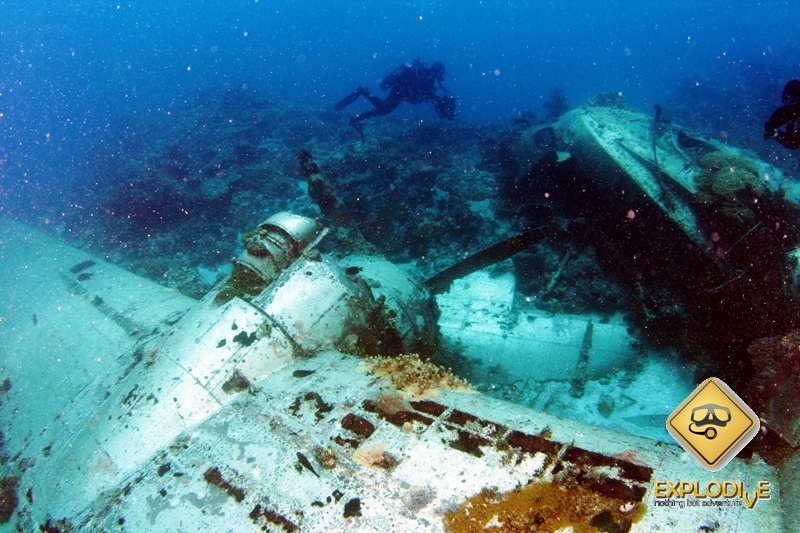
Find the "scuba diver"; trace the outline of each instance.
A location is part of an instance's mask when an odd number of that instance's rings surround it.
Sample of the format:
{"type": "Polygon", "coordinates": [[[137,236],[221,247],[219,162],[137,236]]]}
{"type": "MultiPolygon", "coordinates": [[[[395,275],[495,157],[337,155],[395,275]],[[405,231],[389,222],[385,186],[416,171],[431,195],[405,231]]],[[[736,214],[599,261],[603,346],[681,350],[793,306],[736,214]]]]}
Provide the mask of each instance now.
{"type": "Polygon", "coordinates": [[[376,116],[389,114],[404,101],[411,103],[433,102],[435,111],[440,118],[453,119],[455,115],[455,97],[442,85],[446,67],[441,61],[437,61],[428,66],[419,59],[415,59],[412,63],[402,65],[383,78],[379,85],[380,89],[389,92],[385,99],[375,96],[365,85],[357,88],[334,106],[335,111],[342,110],[362,96],[368,99],[374,108],[363,112],[350,119],[350,123],[357,132],[363,137],[363,131],[362,120],[376,116]]]}
{"type": "Polygon", "coordinates": [[[764,127],[764,139],[776,138],[776,140],[788,148],[794,150],[800,148],[800,130],[797,123],[800,118],[800,80],[793,79],[789,81],[785,86],[782,93],[782,101],[784,105],[777,109],[770,117],[764,127]],[[777,129],[786,123],[786,130],[779,130],[777,129]]]}

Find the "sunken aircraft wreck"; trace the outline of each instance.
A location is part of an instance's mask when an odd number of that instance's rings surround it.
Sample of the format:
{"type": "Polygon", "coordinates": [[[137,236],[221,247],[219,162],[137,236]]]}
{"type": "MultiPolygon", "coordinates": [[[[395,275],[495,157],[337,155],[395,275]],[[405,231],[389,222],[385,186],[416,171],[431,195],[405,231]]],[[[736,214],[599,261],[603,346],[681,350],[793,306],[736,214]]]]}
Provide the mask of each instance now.
{"type": "MultiPolygon", "coordinates": [[[[199,301],[132,274],[11,219],[0,220],[0,271],[5,282],[0,320],[0,457],[0,530],[7,531],[685,531],[783,531],[798,520],[797,413],[789,393],[763,385],[774,365],[790,368],[798,353],[787,348],[784,361],[746,362],[746,344],[758,338],[786,335],[797,323],[797,213],[800,185],[748,154],[614,106],[588,105],[567,113],[555,124],[524,131],[516,146],[525,167],[510,185],[530,199],[546,194],[555,201],[569,201],[589,223],[577,227],[599,242],[598,248],[642,294],[642,312],[656,329],[670,320],[654,297],[668,293],[685,304],[688,328],[707,337],[707,344],[729,348],[730,360],[713,362],[762,416],[762,430],[751,450],[715,474],[699,468],[678,444],[556,416],[480,394],[435,361],[440,343],[456,344],[469,357],[490,359],[495,367],[530,380],[565,380],[580,389],[581,380],[598,379],[638,356],[627,326],[586,317],[533,315],[513,309],[513,276],[484,276],[479,269],[510,256],[546,235],[536,228],[470,257],[427,281],[417,280],[373,251],[308,153],[301,154],[301,166],[327,223],[286,212],[276,213],[248,234],[230,276],[199,301]],[[731,480],[742,481],[727,507],[688,504],[673,491],[679,481],[705,487],[731,480]],[[317,245],[332,232],[347,246],[340,255],[321,254],[317,245]],[[759,482],[767,483],[769,498],[752,499],[759,482]]],[[[664,422],[672,404],[653,414],[664,422]]]]}

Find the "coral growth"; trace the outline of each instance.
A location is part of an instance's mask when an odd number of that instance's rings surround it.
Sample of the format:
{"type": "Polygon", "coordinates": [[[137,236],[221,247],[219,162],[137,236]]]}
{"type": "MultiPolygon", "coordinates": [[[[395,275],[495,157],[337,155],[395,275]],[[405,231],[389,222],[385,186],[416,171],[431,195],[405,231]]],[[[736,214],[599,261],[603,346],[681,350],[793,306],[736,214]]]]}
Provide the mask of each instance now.
{"type": "Polygon", "coordinates": [[[768,191],[758,169],[746,158],[730,152],[718,151],[709,152],[699,160],[701,171],[696,179],[699,192],[697,196],[698,207],[701,212],[706,208],[710,208],[707,219],[717,219],[716,227],[725,227],[729,230],[735,228],[739,231],[746,230],[761,218],[759,211],[764,211],[764,206],[758,206],[759,199],[768,199],[768,191]]]}
{"type": "Polygon", "coordinates": [[[749,405],[762,417],[769,421],[771,427],[779,431],[793,447],[800,445],[800,417],[796,408],[800,399],[796,384],[800,379],[800,330],[794,330],[785,335],[762,338],[752,343],[748,349],[756,373],[751,384],[747,400],[749,405]]]}
{"type": "Polygon", "coordinates": [[[315,458],[322,467],[329,470],[335,468],[338,462],[336,453],[334,449],[327,447],[318,447],[313,450],[315,458]]]}
{"type": "Polygon", "coordinates": [[[750,191],[756,194],[762,193],[765,187],[757,169],[747,160],[730,153],[719,151],[713,151],[702,157],[700,163],[702,171],[698,178],[698,187],[704,191],[722,197],[729,198],[743,191],[750,191]]]}
{"type": "Polygon", "coordinates": [[[359,447],[353,454],[353,460],[357,463],[363,466],[373,466],[389,470],[395,467],[399,462],[396,458],[386,451],[387,446],[382,443],[376,443],[359,447]]]}
{"type": "Polygon", "coordinates": [[[417,513],[433,501],[435,494],[432,490],[426,487],[412,486],[406,494],[401,497],[401,500],[406,507],[408,509],[412,512],[417,513]]]}
{"type": "Polygon", "coordinates": [[[471,386],[464,380],[454,375],[451,370],[421,359],[418,354],[402,354],[396,357],[375,356],[366,359],[372,373],[380,377],[389,377],[392,386],[414,399],[435,395],[435,388],[463,391],[472,391],[471,386]]]}
{"type": "Polygon", "coordinates": [[[446,529],[453,533],[494,531],[513,532],[546,531],[565,531],[569,528],[576,533],[616,532],[620,533],[629,531],[632,524],[642,519],[646,511],[646,504],[627,502],[600,494],[578,483],[557,481],[552,483],[538,482],[503,494],[491,489],[485,489],[461,504],[458,509],[448,512],[445,516],[446,529]]]}
{"type": "Polygon", "coordinates": [[[377,397],[375,401],[378,412],[384,415],[393,415],[397,413],[411,410],[411,407],[407,400],[399,393],[388,391],[382,391],[377,397]]]}
{"type": "Polygon", "coordinates": [[[242,374],[239,370],[234,370],[230,378],[224,382],[221,388],[223,392],[230,394],[245,391],[250,389],[252,385],[248,378],[242,374]]]}

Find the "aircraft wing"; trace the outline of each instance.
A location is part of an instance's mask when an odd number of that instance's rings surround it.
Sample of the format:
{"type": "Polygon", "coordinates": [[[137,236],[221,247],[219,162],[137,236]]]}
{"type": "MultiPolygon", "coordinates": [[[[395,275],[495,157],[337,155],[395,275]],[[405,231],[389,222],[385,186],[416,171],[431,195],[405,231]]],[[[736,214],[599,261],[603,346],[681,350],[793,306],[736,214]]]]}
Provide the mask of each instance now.
{"type": "MultiPolygon", "coordinates": [[[[724,513],[702,507],[676,510],[654,505],[653,491],[656,480],[697,479],[701,485],[718,477],[688,464],[682,448],[551,416],[475,393],[436,389],[436,396],[402,397],[387,379],[370,371],[364,359],[336,350],[354,339],[349,326],[365,316],[359,308],[377,286],[366,260],[358,274],[318,257],[300,257],[271,287],[249,301],[235,297],[220,305],[211,295],[198,302],[162,288],[9,220],[0,226],[3,314],[0,332],[3,389],[0,412],[7,464],[19,502],[6,529],[59,531],[500,531],[514,519],[529,527],[542,523],[557,530],[571,526],[619,531],[656,531],[669,521],[672,531],[694,531],[707,520],[717,520],[717,531],[782,531],[775,471],[761,462],[732,461],[725,478],[773,481],[772,500],[724,513]]],[[[395,364],[394,373],[418,384],[432,372],[411,358],[395,364]]],[[[389,273],[397,295],[415,292],[413,283],[399,283],[399,273],[389,273]]],[[[422,321],[412,301],[404,311],[422,321]]],[[[390,262],[373,269],[388,271],[390,262]]]]}

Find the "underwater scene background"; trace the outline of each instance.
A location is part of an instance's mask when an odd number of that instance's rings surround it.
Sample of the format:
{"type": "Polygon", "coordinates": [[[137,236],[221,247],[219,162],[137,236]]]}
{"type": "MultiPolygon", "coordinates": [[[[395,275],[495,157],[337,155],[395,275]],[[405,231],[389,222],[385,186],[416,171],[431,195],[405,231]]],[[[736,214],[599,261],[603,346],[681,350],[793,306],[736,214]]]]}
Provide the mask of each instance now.
{"type": "MultiPolygon", "coordinates": [[[[784,183],[795,184],[800,173],[798,154],[763,136],[765,122],[780,104],[785,83],[800,76],[800,18],[791,2],[594,2],[434,1],[382,2],[280,1],[66,2],[0,1],[0,216],[19,220],[88,253],[198,300],[228,277],[250,231],[275,212],[288,211],[318,219],[327,215],[310,192],[302,154],[310,154],[373,249],[416,279],[426,280],[466,257],[533,228],[547,227],[547,236],[467,282],[458,282],[438,301],[442,316],[456,316],[481,285],[508,300],[495,309],[489,297],[485,313],[506,317],[497,329],[509,334],[526,321],[544,323],[558,336],[625,339],[619,366],[569,379],[510,362],[470,356],[467,339],[444,344],[434,358],[484,393],[538,410],[668,443],[663,419],[704,377],[721,376],[781,431],[758,451],[777,463],[800,444],[796,413],[778,413],[790,400],[791,377],[799,375],[797,270],[790,270],[800,242],[800,203],[788,185],[764,185],[758,159],[778,170],[784,183]],[[594,183],[585,159],[570,154],[564,140],[574,133],[558,119],[583,106],[630,125],[641,124],[652,147],[654,175],[664,178],[656,145],[662,141],[693,159],[684,169],[698,174],[690,197],[663,178],[652,211],[624,208],[626,221],[611,221],[627,193],[613,181],[594,183]],[[442,120],[432,105],[401,104],[395,112],[354,125],[348,119],[370,107],[365,100],[337,112],[333,107],[360,85],[378,94],[381,79],[399,66],[417,59],[445,64],[444,87],[456,100],[454,120],[442,120]],[[620,229],[630,220],[643,221],[655,211],[676,212],[685,204],[697,213],[709,242],[685,252],[681,232],[651,233],[654,244],[643,246],[647,233],[620,229]],[[641,397],[657,396],[657,405],[644,406],[641,397]],[[642,259],[630,250],[648,248],[642,259]]],[[[339,235],[322,242],[320,251],[338,257],[353,245],[339,235]]],[[[439,322],[455,338],[464,324],[439,322]]],[[[673,216],[679,227],[689,216],[673,216]]]]}
{"type": "MultiPolygon", "coordinates": [[[[520,139],[586,101],[652,114],[655,105],[668,121],[753,152],[790,174],[797,174],[796,155],[762,136],[763,122],[780,102],[781,87],[800,70],[794,6],[786,2],[698,5],[692,2],[638,3],[403,2],[399,3],[255,2],[85,3],[2,2],[4,74],[0,99],[0,210],[162,284],[198,298],[230,272],[230,260],[241,246],[239,236],[279,209],[317,216],[296,161],[298,150],[309,150],[335,185],[368,239],[380,252],[418,277],[428,277],[463,257],[529,227],[555,220],[562,230],[512,260],[516,276],[516,300],[546,313],[596,313],[606,318],[623,315],[648,343],[673,349],[700,363],[715,343],[696,339],[681,303],[666,291],[642,299],[637,285],[616,272],[615,259],[566,226],[587,209],[536,196],[537,185],[525,174],[531,158],[520,139]],[[457,100],[455,121],[439,120],[430,105],[401,105],[394,114],[365,121],[363,140],[347,123],[348,116],[366,107],[335,113],[332,106],[357,85],[376,89],[381,76],[414,58],[445,63],[444,85],[457,100]]],[[[487,373],[467,366],[461,372],[478,381],[487,373]]],[[[760,333],[782,333],[778,325],[760,333]]],[[[751,339],[739,341],[741,353],[751,339]]]]}
{"type": "MultiPolygon", "coordinates": [[[[402,124],[388,135],[399,143],[380,154],[416,161],[423,168],[425,156],[492,160],[491,152],[516,121],[542,122],[601,93],[617,93],[630,108],[650,114],[655,103],[663,106],[671,121],[749,149],[786,168],[797,167],[792,152],[761,140],[762,124],[779,102],[781,86],[796,74],[798,45],[794,9],[788,2],[699,5],[689,1],[642,5],[634,2],[587,3],[417,2],[336,4],[328,2],[279,2],[256,0],[221,4],[214,2],[59,3],[1,2],[5,25],[0,37],[4,60],[0,117],[0,209],[61,234],[78,236],[77,220],[129,225],[132,232],[153,244],[177,221],[227,218],[228,230],[248,228],[229,219],[246,215],[233,201],[234,190],[221,191],[234,180],[242,196],[293,197],[293,152],[310,143],[329,143],[342,156],[353,149],[378,155],[357,142],[341,114],[330,114],[333,104],[358,84],[371,85],[401,63],[417,58],[446,63],[445,85],[457,98],[457,123],[438,122],[430,106],[402,105],[390,119],[370,122],[376,134],[402,124]],[[172,168],[158,169],[134,191],[124,168],[155,159],[172,168]],[[259,167],[290,180],[271,186],[243,181],[237,170],[259,167]],[[152,211],[145,198],[167,201],[167,209],[152,211]],[[555,90],[564,109],[547,108],[555,90]],[[126,208],[110,213],[107,206],[121,204],[126,208]],[[181,185],[182,174],[191,175],[193,182],[181,185]]],[[[392,177],[371,176],[372,192],[384,190],[392,177]]],[[[272,209],[253,203],[252,220],[272,209]]],[[[488,191],[492,185],[474,177],[477,189],[488,191]]],[[[436,171],[459,173],[452,165],[437,165],[436,171]]],[[[404,181],[405,188],[427,185],[413,179],[404,181]]],[[[430,244],[417,242],[412,253],[417,255],[430,244]]],[[[103,239],[114,241],[118,236],[102,229],[103,239]]],[[[471,217],[464,209],[452,209],[454,216],[471,217]]],[[[148,274],[162,277],[164,265],[148,274]]],[[[473,237],[469,230],[454,241],[473,237]]],[[[497,236],[495,227],[481,230],[497,236]]]]}
{"type": "MultiPolygon", "coordinates": [[[[794,5],[783,1],[706,3],[678,2],[500,2],[351,2],[239,0],[223,4],[208,1],[146,2],[1,2],[4,25],[0,38],[3,53],[2,112],[3,203],[22,211],[36,208],[51,181],[61,186],[74,181],[86,181],[98,148],[148,124],[175,124],[178,105],[220,86],[242,88],[307,106],[314,111],[327,110],[357,84],[371,84],[401,63],[416,58],[445,61],[447,87],[459,98],[458,117],[467,123],[505,127],[520,114],[531,111],[544,118],[543,102],[554,88],[561,88],[573,106],[601,92],[620,91],[631,106],[649,113],[655,103],[674,105],[674,118],[703,125],[708,132],[759,146],[759,130],[785,81],[796,75],[798,42],[794,5]]],[[[430,119],[431,110],[405,106],[403,117],[430,119]]]]}

